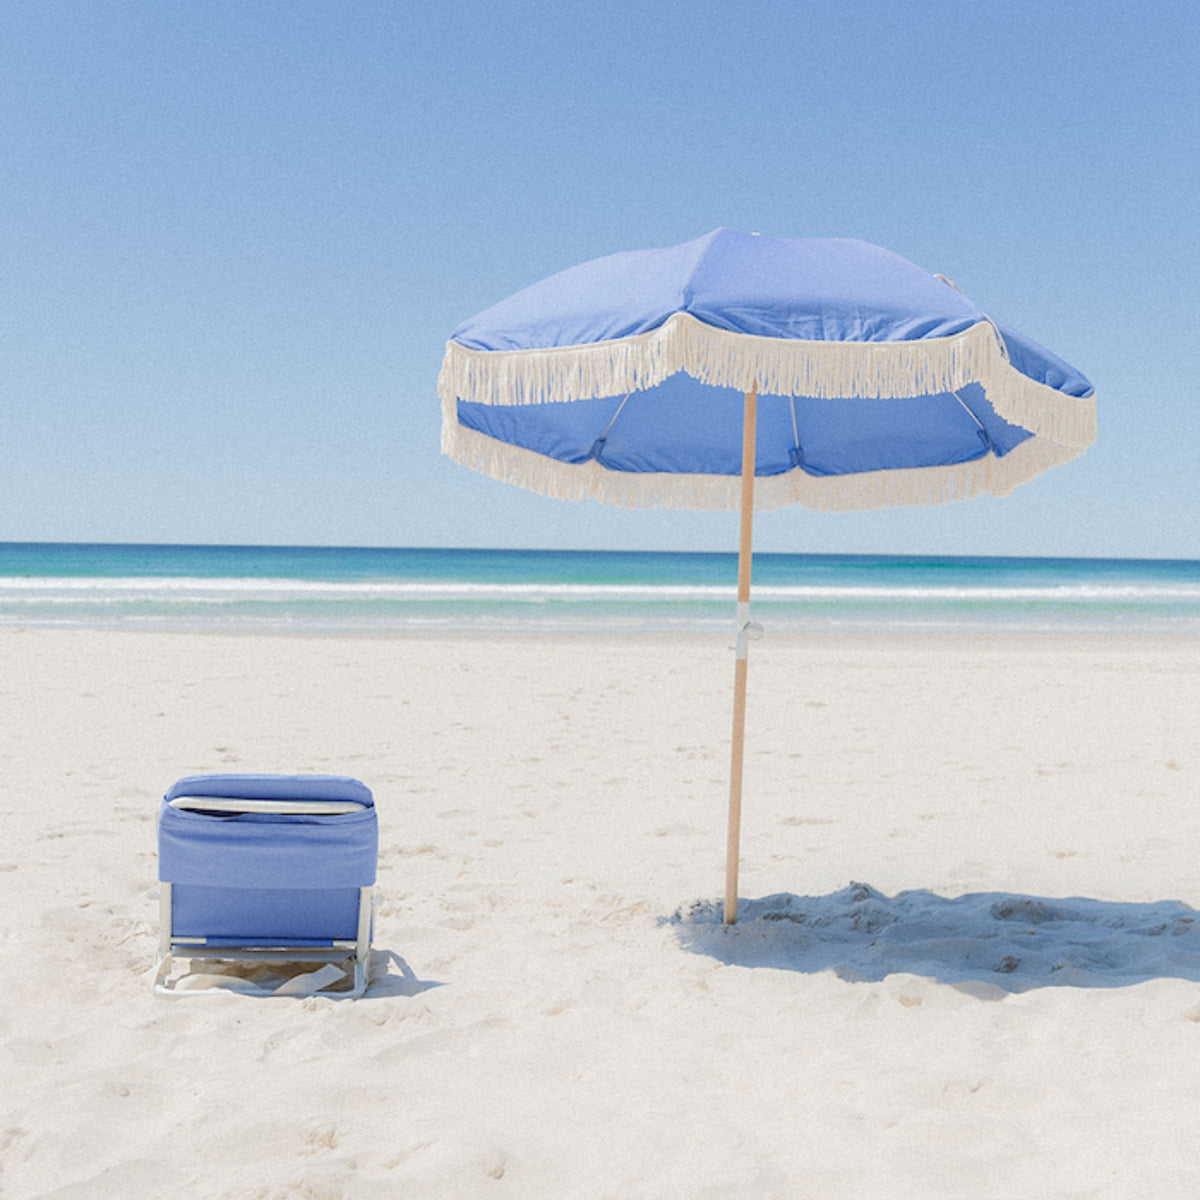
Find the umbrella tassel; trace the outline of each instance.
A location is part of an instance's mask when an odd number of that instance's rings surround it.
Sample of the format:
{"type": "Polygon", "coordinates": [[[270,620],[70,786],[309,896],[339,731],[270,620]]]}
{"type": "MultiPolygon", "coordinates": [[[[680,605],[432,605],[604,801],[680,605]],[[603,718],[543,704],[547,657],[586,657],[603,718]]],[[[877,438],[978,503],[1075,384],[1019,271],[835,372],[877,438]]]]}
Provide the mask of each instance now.
{"type": "Polygon", "coordinates": [[[648,333],[589,344],[531,350],[479,351],[449,341],[437,389],[444,401],[458,398],[479,403],[524,405],[622,395],[654,386],[680,370],[707,384],[775,395],[801,395],[833,400],[846,396],[902,397],[955,391],[972,382],[980,383],[1001,416],[1043,438],[1082,450],[1096,438],[1095,395],[1071,396],[1025,375],[1010,363],[1001,335],[987,318],[951,336],[895,341],[833,342],[756,336],[719,329],[681,311],[648,333]]]}
{"type": "MultiPolygon", "coordinates": [[[[798,504],[817,511],[856,511],[888,506],[945,504],[987,494],[1004,497],[1022,484],[1080,455],[1084,448],[1031,437],[1000,459],[990,454],[978,460],[949,466],[884,470],[844,476],[808,476],[802,468],[757,480],[754,506],[763,512],[798,504]]],[[[459,424],[454,401],[445,406],[441,448],[448,457],[488,476],[559,500],[591,499],[616,507],[694,509],[733,511],[739,508],[741,482],[738,476],[648,474],[607,470],[593,460],[569,464],[498,440],[459,424]]]]}

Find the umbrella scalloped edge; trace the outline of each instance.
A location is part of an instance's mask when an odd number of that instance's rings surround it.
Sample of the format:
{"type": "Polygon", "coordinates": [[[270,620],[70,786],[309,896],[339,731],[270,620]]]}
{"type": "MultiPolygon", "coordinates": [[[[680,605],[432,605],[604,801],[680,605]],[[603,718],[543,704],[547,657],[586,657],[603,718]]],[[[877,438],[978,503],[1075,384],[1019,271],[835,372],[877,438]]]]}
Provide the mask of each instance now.
{"type": "MultiPolygon", "coordinates": [[[[852,511],[897,506],[941,505],[985,495],[1005,496],[1024,483],[1080,455],[1086,447],[1065,445],[1034,437],[1018,445],[1002,459],[992,455],[959,465],[874,471],[840,476],[811,476],[798,469],[779,475],[758,477],[755,482],[755,507],[762,512],[795,505],[821,511],[852,511]]],[[[591,499],[615,507],[737,511],[740,506],[740,476],[623,472],[606,469],[593,460],[573,465],[506,443],[458,424],[453,401],[443,403],[442,451],[452,459],[487,476],[556,499],[576,500],[591,499]]]]}
{"type": "Polygon", "coordinates": [[[1095,396],[1073,397],[1026,376],[1010,364],[998,332],[986,319],[953,336],[889,342],[838,342],[793,340],[735,333],[710,326],[686,313],[676,313],[655,330],[631,337],[575,346],[499,351],[477,351],[449,341],[437,386],[445,418],[457,422],[452,403],[457,399],[487,404],[533,404],[617,396],[651,387],[682,371],[709,385],[747,391],[756,384],[760,394],[799,395],[831,399],[848,396],[903,397],[955,391],[971,383],[981,383],[998,415],[1042,438],[1080,452],[1096,439],[1095,396]]]}

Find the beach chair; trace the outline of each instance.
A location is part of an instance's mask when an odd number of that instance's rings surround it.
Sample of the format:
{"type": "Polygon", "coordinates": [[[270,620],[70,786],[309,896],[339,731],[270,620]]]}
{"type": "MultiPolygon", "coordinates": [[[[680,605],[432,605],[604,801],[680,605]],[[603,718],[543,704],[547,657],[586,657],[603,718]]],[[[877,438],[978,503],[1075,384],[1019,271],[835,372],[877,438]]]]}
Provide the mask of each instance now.
{"type": "Polygon", "coordinates": [[[347,976],[335,964],[353,963],[352,987],[326,994],[359,997],[368,985],[374,887],[378,852],[377,820],[372,793],[363,783],[340,775],[206,774],[181,778],[166,792],[159,813],[160,953],[154,980],[155,991],[166,996],[232,990],[254,994],[310,995],[347,976]],[[193,988],[169,978],[176,957],[254,963],[325,963],[324,967],[270,989],[234,975],[229,986],[193,988]]]}

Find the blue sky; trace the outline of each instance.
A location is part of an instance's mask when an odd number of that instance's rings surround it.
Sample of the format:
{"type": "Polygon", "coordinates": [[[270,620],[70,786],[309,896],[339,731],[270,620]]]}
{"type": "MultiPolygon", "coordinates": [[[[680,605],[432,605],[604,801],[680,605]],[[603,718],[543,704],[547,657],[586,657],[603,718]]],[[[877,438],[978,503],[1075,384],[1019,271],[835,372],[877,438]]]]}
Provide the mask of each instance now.
{"type": "Polygon", "coordinates": [[[7,0],[0,58],[0,540],[50,540],[735,549],[736,517],[622,510],[547,500],[477,476],[441,457],[435,381],[447,336],[462,319],[547,274],[609,252],[678,243],[723,225],[785,237],[848,236],[873,241],[953,279],[982,307],[1051,348],[1090,376],[1100,396],[1100,441],[1083,457],[1007,497],[937,508],[834,515],[791,509],[757,518],[756,544],[770,551],[1200,556],[1200,501],[1192,431],[1200,312],[1200,83],[1200,4],[1171,0],[1140,9],[1118,2],[896,3],[412,3],[225,0],[7,0]]]}

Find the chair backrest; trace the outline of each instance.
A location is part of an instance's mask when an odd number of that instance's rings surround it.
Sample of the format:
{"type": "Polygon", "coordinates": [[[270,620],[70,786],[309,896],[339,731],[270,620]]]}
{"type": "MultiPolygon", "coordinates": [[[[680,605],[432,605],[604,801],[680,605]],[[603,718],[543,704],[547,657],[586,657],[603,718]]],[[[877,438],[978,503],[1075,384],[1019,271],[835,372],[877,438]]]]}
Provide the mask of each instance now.
{"type": "Polygon", "coordinates": [[[174,933],[191,936],[218,937],[341,937],[354,936],[359,890],[375,883],[378,852],[378,825],[371,791],[358,781],[336,776],[204,775],[180,780],[169,789],[161,806],[158,825],[159,880],[173,885],[174,933]]]}

